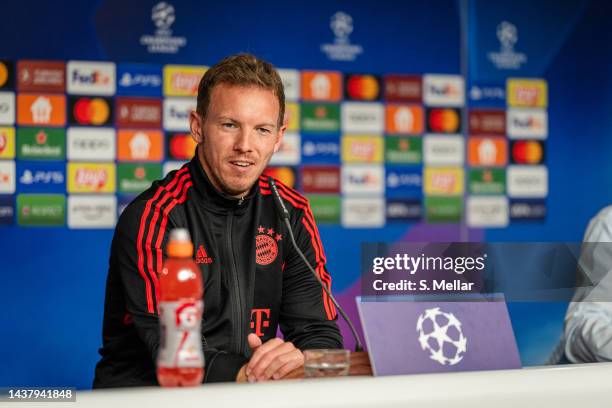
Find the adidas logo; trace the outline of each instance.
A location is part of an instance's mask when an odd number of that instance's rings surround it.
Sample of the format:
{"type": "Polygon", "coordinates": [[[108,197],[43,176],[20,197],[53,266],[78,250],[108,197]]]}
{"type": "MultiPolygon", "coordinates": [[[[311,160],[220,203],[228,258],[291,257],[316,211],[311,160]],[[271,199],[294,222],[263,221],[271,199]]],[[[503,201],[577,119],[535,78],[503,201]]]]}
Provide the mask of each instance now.
{"type": "Polygon", "coordinates": [[[213,261],[213,259],[209,257],[203,245],[200,245],[196,253],[196,258],[195,260],[196,264],[211,264],[213,261]]]}

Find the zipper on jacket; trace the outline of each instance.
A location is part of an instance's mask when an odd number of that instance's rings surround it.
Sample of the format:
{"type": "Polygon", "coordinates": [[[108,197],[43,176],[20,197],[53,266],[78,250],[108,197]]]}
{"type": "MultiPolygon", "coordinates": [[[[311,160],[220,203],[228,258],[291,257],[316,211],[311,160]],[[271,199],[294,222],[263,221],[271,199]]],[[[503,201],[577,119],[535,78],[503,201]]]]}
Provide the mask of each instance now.
{"type": "Polygon", "coordinates": [[[243,329],[243,311],[237,266],[236,265],[235,255],[233,249],[232,230],[234,213],[230,210],[228,217],[228,232],[226,235],[227,250],[231,261],[230,263],[232,270],[230,274],[233,280],[235,297],[234,307],[237,308],[234,318],[234,332],[237,333],[237,350],[239,354],[243,353],[244,336],[243,329]]]}

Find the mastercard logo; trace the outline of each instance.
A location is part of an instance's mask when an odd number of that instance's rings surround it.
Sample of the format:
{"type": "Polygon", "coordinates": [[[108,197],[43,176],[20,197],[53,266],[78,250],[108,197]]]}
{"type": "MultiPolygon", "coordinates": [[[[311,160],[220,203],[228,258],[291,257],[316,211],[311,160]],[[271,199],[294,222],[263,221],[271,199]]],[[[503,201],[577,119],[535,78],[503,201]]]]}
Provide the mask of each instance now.
{"type": "Polygon", "coordinates": [[[539,164],[543,162],[544,156],[544,148],[542,143],[537,141],[518,141],[513,143],[511,151],[512,151],[512,159],[514,163],[521,164],[539,164]]]}
{"type": "Polygon", "coordinates": [[[109,103],[104,98],[80,98],[75,101],[72,110],[74,122],[81,125],[103,125],[108,123],[111,115],[109,103]]]}
{"type": "Polygon", "coordinates": [[[352,75],[347,78],[345,89],[346,89],[347,98],[355,100],[375,100],[379,98],[380,92],[380,87],[378,79],[372,75],[352,75]]]}
{"type": "Polygon", "coordinates": [[[265,169],[264,174],[267,176],[271,176],[278,180],[285,185],[291,188],[295,188],[295,174],[292,168],[288,167],[271,167],[265,169]]]}
{"type": "Polygon", "coordinates": [[[9,76],[9,72],[5,63],[0,62],[0,87],[3,87],[7,83],[9,76]]]}
{"type": "Polygon", "coordinates": [[[195,151],[196,143],[193,139],[189,134],[180,133],[178,134],[170,135],[168,142],[168,156],[173,159],[178,160],[190,160],[193,156],[195,151]]]}
{"type": "Polygon", "coordinates": [[[455,133],[459,131],[461,122],[460,117],[460,113],[458,109],[446,108],[434,108],[429,110],[428,111],[428,118],[427,123],[429,132],[438,133],[455,133]]]}

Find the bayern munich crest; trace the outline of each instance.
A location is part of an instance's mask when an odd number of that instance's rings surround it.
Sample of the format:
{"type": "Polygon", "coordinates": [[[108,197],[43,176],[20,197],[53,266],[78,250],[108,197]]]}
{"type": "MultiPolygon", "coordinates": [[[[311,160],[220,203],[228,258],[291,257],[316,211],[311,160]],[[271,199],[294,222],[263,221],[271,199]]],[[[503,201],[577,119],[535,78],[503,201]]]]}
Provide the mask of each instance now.
{"type": "Polygon", "coordinates": [[[282,235],[278,233],[272,228],[266,228],[260,225],[258,228],[258,233],[255,238],[256,242],[256,263],[263,266],[268,265],[275,261],[278,254],[278,241],[282,240],[282,235]]]}

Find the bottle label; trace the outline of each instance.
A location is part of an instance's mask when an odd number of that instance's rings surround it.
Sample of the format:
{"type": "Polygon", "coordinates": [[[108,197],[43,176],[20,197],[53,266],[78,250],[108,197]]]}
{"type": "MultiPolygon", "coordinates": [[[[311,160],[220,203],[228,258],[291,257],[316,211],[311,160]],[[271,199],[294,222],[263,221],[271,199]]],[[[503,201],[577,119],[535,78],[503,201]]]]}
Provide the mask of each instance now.
{"type": "Polygon", "coordinates": [[[160,302],[159,307],[159,318],[161,331],[159,352],[157,361],[158,367],[168,367],[172,368],[189,367],[204,367],[204,359],[202,350],[201,331],[201,321],[203,310],[203,302],[200,300],[195,301],[190,299],[172,302],[160,302]]]}

